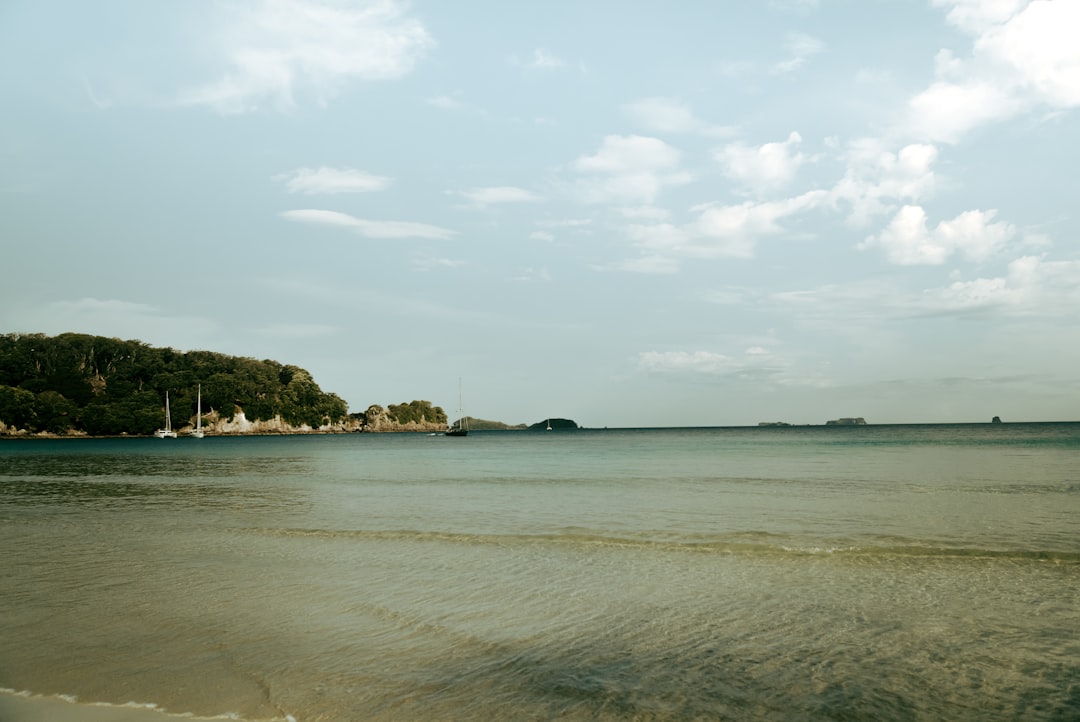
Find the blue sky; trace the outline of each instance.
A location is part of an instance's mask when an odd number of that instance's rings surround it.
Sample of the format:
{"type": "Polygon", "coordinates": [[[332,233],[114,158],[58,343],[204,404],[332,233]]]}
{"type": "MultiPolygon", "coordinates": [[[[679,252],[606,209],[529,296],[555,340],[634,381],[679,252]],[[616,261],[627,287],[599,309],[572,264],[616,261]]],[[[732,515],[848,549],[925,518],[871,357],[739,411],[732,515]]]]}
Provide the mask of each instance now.
{"type": "Polygon", "coordinates": [[[80,332],[300,364],[355,409],[422,398],[454,411],[461,377],[469,414],[514,423],[568,416],[587,426],[804,424],[857,415],[878,423],[1080,419],[1080,247],[1075,215],[1080,93],[1080,3],[1058,0],[780,0],[753,3],[324,1],[185,2],[6,0],[0,7],[0,242],[0,331],[80,332]]]}

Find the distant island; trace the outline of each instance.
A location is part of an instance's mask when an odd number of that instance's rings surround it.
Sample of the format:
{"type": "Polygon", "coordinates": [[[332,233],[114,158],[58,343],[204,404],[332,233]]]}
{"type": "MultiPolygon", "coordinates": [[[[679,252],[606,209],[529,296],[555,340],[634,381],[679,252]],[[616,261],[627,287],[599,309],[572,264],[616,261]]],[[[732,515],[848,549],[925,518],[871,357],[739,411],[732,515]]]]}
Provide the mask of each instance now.
{"type": "Polygon", "coordinates": [[[543,430],[575,429],[579,428],[578,424],[573,420],[561,418],[550,418],[543,421],[528,425],[527,429],[532,431],[543,430]]]}
{"type": "Polygon", "coordinates": [[[847,417],[834,420],[830,420],[826,422],[827,426],[839,425],[843,426],[860,425],[865,425],[867,423],[863,417],[847,417]]]}

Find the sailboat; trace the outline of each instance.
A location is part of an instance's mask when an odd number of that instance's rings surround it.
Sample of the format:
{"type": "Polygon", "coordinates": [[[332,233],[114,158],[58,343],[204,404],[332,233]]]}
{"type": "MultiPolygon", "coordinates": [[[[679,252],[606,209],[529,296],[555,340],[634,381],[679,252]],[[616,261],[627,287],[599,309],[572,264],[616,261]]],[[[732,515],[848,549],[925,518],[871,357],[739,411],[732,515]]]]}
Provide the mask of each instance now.
{"type": "Polygon", "coordinates": [[[196,422],[196,427],[194,431],[192,431],[190,435],[195,438],[204,438],[204,433],[202,429],[201,394],[201,383],[198,387],[196,422]]]}
{"type": "Polygon", "coordinates": [[[547,421],[546,427],[546,431],[551,431],[553,430],[550,422],[550,417],[547,421]]]}
{"type": "Polygon", "coordinates": [[[166,391],[165,400],[165,428],[157,430],[154,435],[158,438],[177,438],[177,433],[172,430],[168,391],[166,391]]]}
{"type": "Polygon", "coordinates": [[[459,401],[458,408],[459,420],[457,426],[450,425],[445,433],[446,436],[466,436],[468,433],[468,419],[463,410],[461,384],[461,380],[459,377],[459,401]]]}

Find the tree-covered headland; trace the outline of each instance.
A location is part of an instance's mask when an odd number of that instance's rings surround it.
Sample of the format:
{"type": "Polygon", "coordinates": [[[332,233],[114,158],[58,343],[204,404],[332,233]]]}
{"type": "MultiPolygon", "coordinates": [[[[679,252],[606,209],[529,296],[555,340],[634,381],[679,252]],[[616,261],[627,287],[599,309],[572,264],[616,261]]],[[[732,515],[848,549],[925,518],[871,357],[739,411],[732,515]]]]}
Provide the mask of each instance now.
{"type": "Polygon", "coordinates": [[[168,391],[173,427],[179,430],[194,423],[197,413],[203,414],[205,428],[227,432],[248,429],[278,431],[315,430],[377,430],[368,424],[368,413],[377,410],[385,431],[446,425],[446,413],[425,401],[371,408],[367,412],[349,415],[346,402],[335,394],[322,391],[309,372],[297,366],[206,351],[181,352],[170,348],[154,348],[140,341],[67,333],[52,337],[41,334],[0,334],[0,433],[86,434],[95,436],[152,434],[164,421],[164,397],[168,391]],[[196,398],[201,384],[201,409],[196,398]]]}

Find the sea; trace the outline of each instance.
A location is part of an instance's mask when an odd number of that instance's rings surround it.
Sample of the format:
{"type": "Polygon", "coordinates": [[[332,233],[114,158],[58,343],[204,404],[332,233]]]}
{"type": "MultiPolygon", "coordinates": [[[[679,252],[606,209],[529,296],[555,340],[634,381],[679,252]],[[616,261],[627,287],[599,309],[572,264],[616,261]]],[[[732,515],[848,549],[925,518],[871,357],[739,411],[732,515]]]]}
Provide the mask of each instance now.
{"type": "Polygon", "coordinates": [[[408,720],[1080,720],[1080,423],[974,424],[474,431],[462,439],[421,433],[189,438],[25,439],[0,441],[0,722],[166,722],[177,719],[302,722],[408,720]]]}

